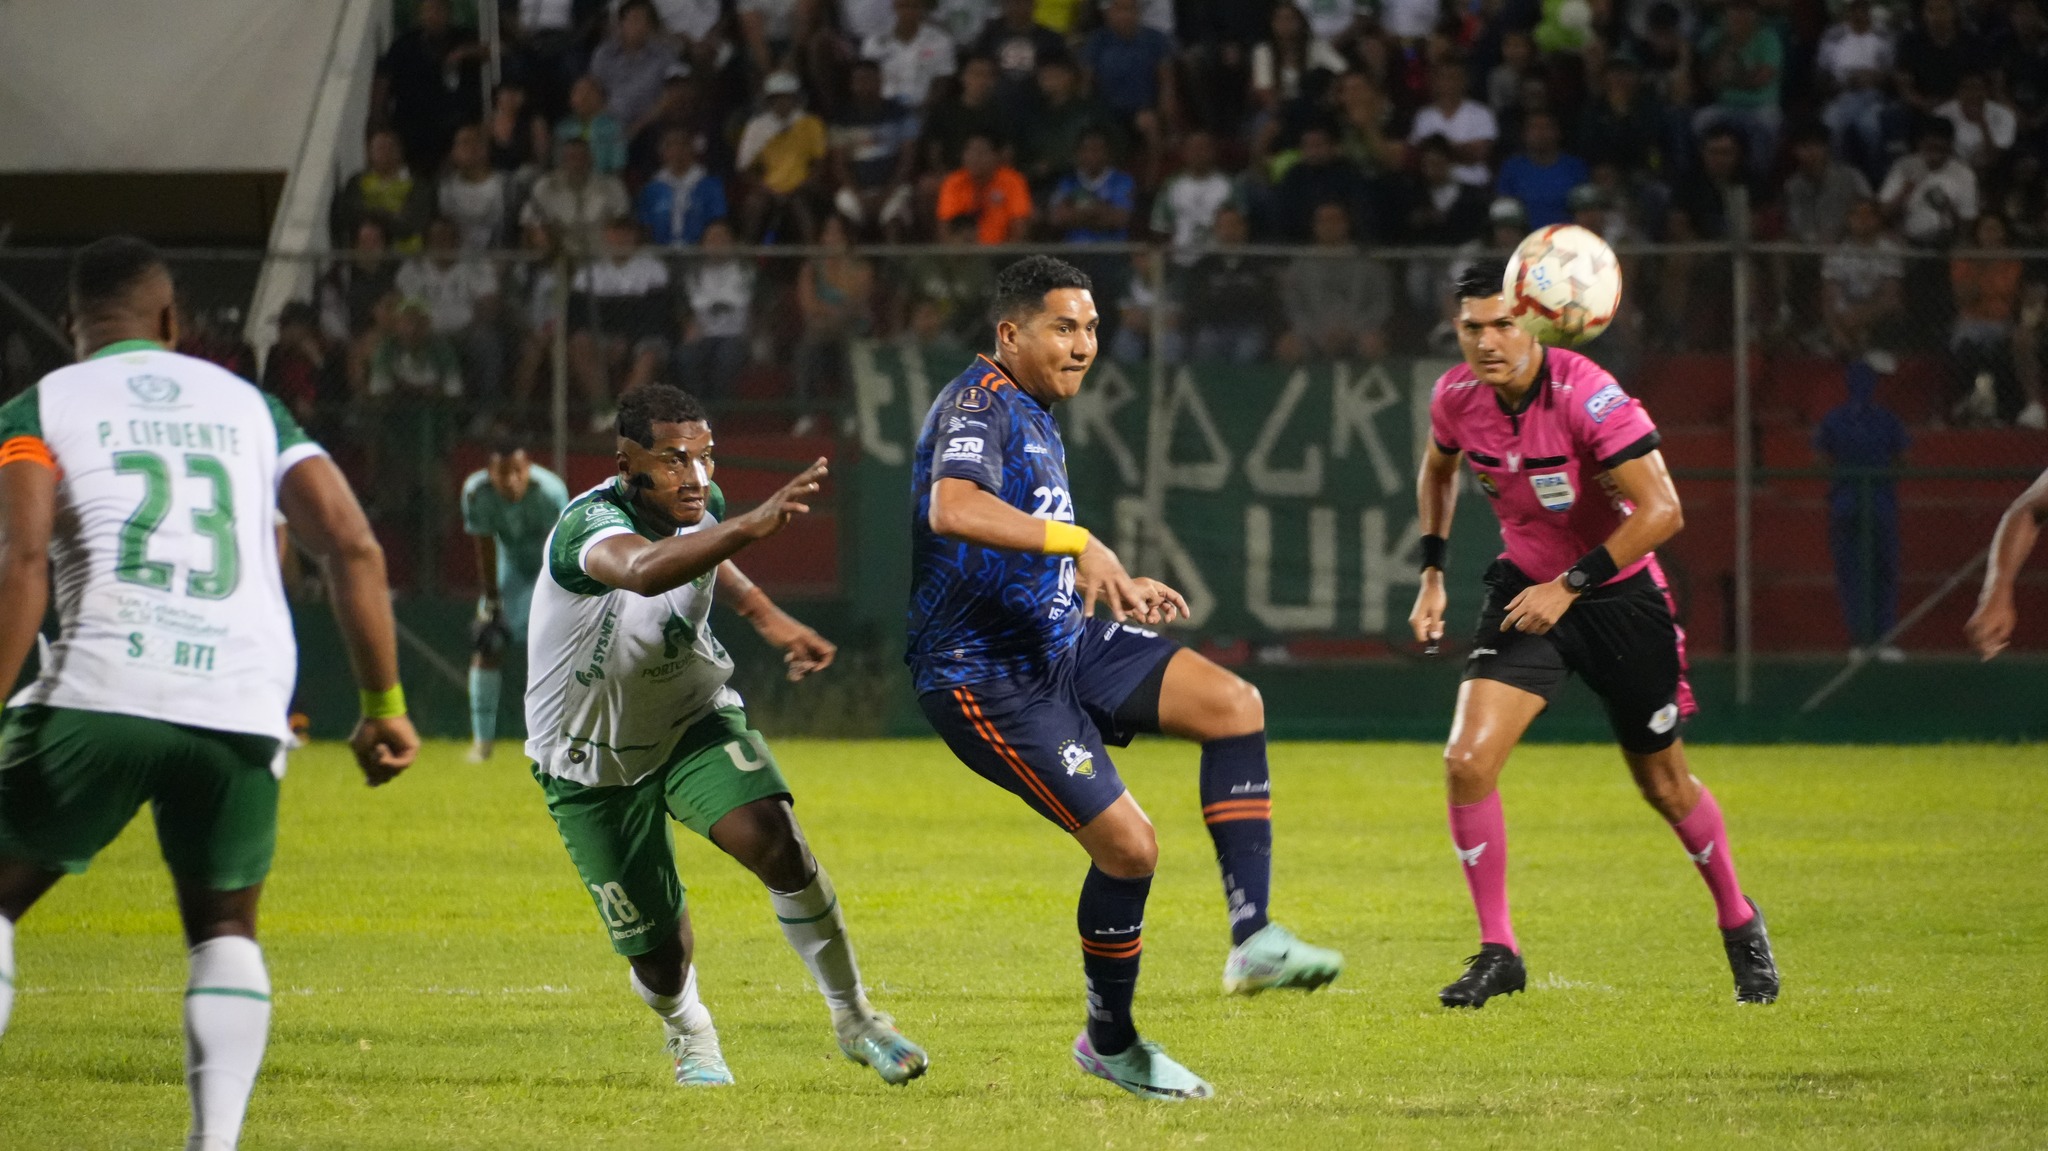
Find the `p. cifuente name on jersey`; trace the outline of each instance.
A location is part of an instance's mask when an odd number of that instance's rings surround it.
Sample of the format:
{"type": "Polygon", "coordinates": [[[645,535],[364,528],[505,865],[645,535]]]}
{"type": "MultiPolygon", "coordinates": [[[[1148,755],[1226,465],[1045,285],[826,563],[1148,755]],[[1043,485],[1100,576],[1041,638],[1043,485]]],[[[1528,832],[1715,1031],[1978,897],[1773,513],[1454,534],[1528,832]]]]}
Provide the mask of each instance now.
{"type": "Polygon", "coordinates": [[[46,447],[58,477],[50,555],[59,631],[36,680],[8,701],[132,715],[210,729],[289,739],[288,712],[297,672],[296,642],[279,564],[274,528],[278,485],[291,466],[323,452],[274,398],[218,366],[141,341],[111,345],[85,361],[57,370],[0,409],[0,455],[46,447]]]}
{"type": "MultiPolygon", "coordinates": [[[[542,773],[591,786],[619,786],[634,783],[663,766],[676,741],[689,726],[717,708],[741,706],[741,697],[726,684],[734,667],[730,656],[710,631],[709,618],[715,595],[716,569],[661,595],[647,596],[607,586],[587,574],[588,554],[597,543],[617,535],[636,534],[653,541],[667,536],[641,518],[621,482],[611,479],[572,500],[546,541],[544,570],[536,583],[528,627],[527,753],[542,773]]],[[[684,536],[717,524],[725,512],[724,498],[714,483],[702,521],[673,533],[684,536]]]]}

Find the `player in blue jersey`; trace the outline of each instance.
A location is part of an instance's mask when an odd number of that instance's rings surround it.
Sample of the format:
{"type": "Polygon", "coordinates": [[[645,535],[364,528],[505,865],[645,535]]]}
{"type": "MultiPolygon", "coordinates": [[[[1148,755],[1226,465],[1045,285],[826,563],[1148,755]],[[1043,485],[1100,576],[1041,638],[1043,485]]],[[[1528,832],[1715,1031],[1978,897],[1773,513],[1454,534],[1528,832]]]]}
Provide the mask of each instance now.
{"type": "Polygon", "coordinates": [[[962,762],[1074,836],[1093,861],[1082,886],[1077,916],[1087,985],[1087,1025],[1072,1049],[1081,1068],[1144,1098],[1207,1098],[1211,1086],[1137,1035],[1130,1011],[1139,967],[1143,913],[1158,852],[1153,826],[1123,785],[1105,749],[1143,733],[1161,733],[1200,742],[1202,806],[1222,868],[1234,944],[1224,968],[1225,990],[1244,995],[1275,987],[1319,988],[1340,972],[1341,955],[1304,944],[1266,917],[1271,848],[1270,795],[1262,702],[1251,684],[1141,625],[1172,622],[1188,611],[1181,595],[1158,581],[1129,576],[1114,553],[1075,523],[1062,443],[1051,407],[1076,395],[1097,351],[1097,312],[1087,275],[1058,259],[1033,255],[1002,271],[991,310],[997,346],[941,391],[924,422],[914,459],[913,574],[907,655],[924,714],[962,762]],[[1097,601],[1107,605],[1113,620],[1091,620],[1097,601]]]}

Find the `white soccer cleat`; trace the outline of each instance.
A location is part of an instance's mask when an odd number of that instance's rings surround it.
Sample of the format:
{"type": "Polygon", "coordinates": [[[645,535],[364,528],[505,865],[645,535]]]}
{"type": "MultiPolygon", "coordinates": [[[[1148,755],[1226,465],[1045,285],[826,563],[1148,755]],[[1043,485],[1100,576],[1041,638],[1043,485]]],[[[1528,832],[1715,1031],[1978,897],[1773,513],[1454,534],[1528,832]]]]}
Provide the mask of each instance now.
{"type": "Polygon", "coordinates": [[[665,1045],[674,1059],[675,1081],[678,1086],[691,1087],[733,1086],[734,1078],[722,1054],[715,1028],[706,1027],[700,1031],[672,1033],[665,1045]]]}
{"type": "Polygon", "coordinates": [[[478,764],[488,762],[494,753],[494,743],[487,741],[474,741],[471,746],[466,757],[467,763],[478,764]]]}
{"type": "Polygon", "coordinates": [[[898,1031],[891,1017],[878,1011],[835,1019],[835,1031],[840,1049],[852,1061],[872,1068],[889,1085],[902,1085],[925,1074],[930,1063],[925,1051],[898,1031]]]}

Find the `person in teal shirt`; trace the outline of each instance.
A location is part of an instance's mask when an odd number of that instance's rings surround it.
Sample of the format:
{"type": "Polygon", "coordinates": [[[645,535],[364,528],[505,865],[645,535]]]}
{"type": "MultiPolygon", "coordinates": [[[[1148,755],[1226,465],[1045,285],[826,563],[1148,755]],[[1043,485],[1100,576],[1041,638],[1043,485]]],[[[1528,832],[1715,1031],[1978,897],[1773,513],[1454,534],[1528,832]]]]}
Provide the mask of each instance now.
{"type": "Polygon", "coordinates": [[[532,463],[521,440],[507,435],[495,442],[485,468],[466,477],[461,498],[464,531],[472,537],[481,587],[468,687],[473,737],[470,762],[489,760],[495,740],[502,684],[502,659],[507,647],[525,643],[532,593],[544,559],[545,541],[569,502],[564,481],[552,472],[532,463]]]}
{"type": "Polygon", "coordinates": [[[1784,63],[1784,43],[1778,31],[1762,22],[1754,0],[1730,0],[1720,27],[1701,39],[1700,52],[1707,60],[1706,74],[1716,99],[1695,114],[1694,132],[1704,138],[1714,126],[1725,124],[1741,134],[1747,147],[1748,168],[1759,179],[1773,171],[1783,116],[1780,100],[1784,63]]]}

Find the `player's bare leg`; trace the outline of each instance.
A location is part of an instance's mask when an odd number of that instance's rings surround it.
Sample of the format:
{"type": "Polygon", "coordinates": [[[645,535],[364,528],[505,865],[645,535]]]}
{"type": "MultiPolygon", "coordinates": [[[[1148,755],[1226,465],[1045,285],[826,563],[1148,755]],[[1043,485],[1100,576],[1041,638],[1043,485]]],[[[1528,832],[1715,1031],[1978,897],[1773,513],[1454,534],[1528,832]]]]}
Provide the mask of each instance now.
{"type": "Polygon", "coordinates": [[[1343,967],[1341,953],[1300,943],[1285,927],[1269,922],[1272,793],[1262,697],[1254,686],[1192,650],[1182,649],[1171,655],[1159,694],[1159,725],[1162,733],[1201,744],[1200,790],[1203,813],[1221,869],[1233,943],[1223,976],[1226,993],[1251,995],[1270,988],[1316,989],[1334,980],[1343,967]]]}
{"type": "Polygon", "coordinates": [[[1780,982],[1763,917],[1756,904],[1742,892],[1731,856],[1722,813],[1710,792],[1690,771],[1682,741],[1675,741],[1668,748],[1652,753],[1623,752],[1631,773],[1645,800],[1669,822],[1706,883],[1715,902],[1717,918],[1735,982],[1738,1003],[1771,1003],[1778,997],[1780,982]]]}
{"type": "Polygon", "coordinates": [[[1472,679],[1462,683],[1444,759],[1452,837],[1480,923],[1481,950],[1467,960],[1467,973],[1439,993],[1445,1007],[1480,1007],[1494,995],[1516,993],[1526,987],[1526,972],[1512,927],[1506,885],[1506,832],[1497,783],[1509,756],[1545,704],[1540,696],[1496,680],[1472,679]]]}
{"type": "Polygon", "coordinates": [[[13,945],[14,927],[39,898],[62,878],[63,873],[23,860],[0,857],[0,1035],[4,1035],[9,1020],[17,975],[13,945]]]}
{"type": "Polygon", "coordinates": [[[1205,1098],[1214,1094],[1210,1085],[1167,1055],[1157,1044],[1140,1039],[1132,1019],[1132,1003],[1140,967],[1144,911],[1159,853],[1154,825],[1127,791],[1072,834],[1091,859],[1076,911],[1087,987],[1088,1021],[1072,1047],[1074,1059],[1084,1072],[1103,1078],[1142,1098],[1170,1101],[1205,1098]]]}
{"type": "Polygon", "coordinates": [[[674,1060],[675,1081],[679,1086],[698,1087],[732,1085],[733,1077],[724,1059],[712,1017],[700,999],[694,958],[694,931],[686,906],[680,914],[677,933],[648,952],[628,957],[631,988],[663,1022],[665,1046],[674,1060]]]}
{"type": "Polygon", "coordinates": [[[929,1065],[926,1053],[896,1030],[892,1018],[875,1010],[867,1000],[838,900],[830,880],[811,853],[786,799],[755,800],[727,814],[711,827],[711,840],[764,882],[786,939],[811,973],[830,1008],[839,1045],[849,1059],[872,1068],[887,1082],[900,1085],[923,1075],[929,1065]]]}
{"type": "Polygon", "coordinates": [[[271,1011],[271,988],[262,952],[254,939],[261,884],[230,891],[217,891],[181,881],[175,888],[189,951],[189,977],[184,1003],[187,1084],[193,1113],[187,1151],[227,1151],[236,1145],[267,1042],[271,1011]]]}

